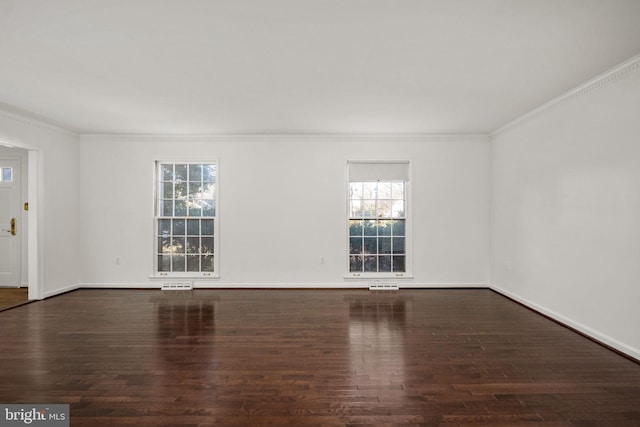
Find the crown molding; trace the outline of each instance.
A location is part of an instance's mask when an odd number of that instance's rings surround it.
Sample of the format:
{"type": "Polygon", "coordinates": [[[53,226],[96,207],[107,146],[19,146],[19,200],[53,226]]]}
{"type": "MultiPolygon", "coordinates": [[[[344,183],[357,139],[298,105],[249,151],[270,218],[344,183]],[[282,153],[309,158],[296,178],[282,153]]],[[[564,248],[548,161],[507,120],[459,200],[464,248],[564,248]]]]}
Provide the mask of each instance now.
{"type": "Polygon", "coordinates": [[[0,107],[0,119],[14,122],[23,125],[43,130],[52,131],[70,136],[78,137],[78,134],[68,129],[48,123],[44,121],[30,117],[26,115],[18,113],[10,112],[0,107]]]}
{"type": "Polygon", "coordinates": [[[636,55],[630,59],[602,74],[571,90],[545,103],[525,114],[511,121],[488,134],[492,137],[504,132],[554,107],[564,105],[581,97],[593,91],[604,87],[616,82],[640,69],[640,55],[636,55]]]}
{"type": "Polygon", "coordinates": [[[488,140],[490,135],[484,134],[111,134],[79,134],[81,140],[86,142],[112,140],[120,140],[129,142],[140,141],[208,142],[231,142],[236,141],[265,142],[284,142],[288,141],[307,142],[319,141],[332,142],[364,142],[387,141],[399,142],[403,141],[412,142],[423,142],[452,139],[488,140]]]}

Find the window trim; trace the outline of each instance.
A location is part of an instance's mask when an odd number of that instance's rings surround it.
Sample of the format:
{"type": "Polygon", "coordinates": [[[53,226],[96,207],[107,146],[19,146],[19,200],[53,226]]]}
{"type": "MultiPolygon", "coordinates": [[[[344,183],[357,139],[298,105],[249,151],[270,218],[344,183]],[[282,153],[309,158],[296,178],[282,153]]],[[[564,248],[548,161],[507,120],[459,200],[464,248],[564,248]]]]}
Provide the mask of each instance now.
{"type": "Polygon", "coordinates": [[[344,244],[345,251],[344,256],[345,264],[344,269],[345,273],[343,277],[345,279],[375,280],[376,279],[413,279],[413,271],[412,222],[413,217],[412,213],[411,168],[411,161],[403,159],[377,159],[373,160],[347,160],[345,168],[345,191],[343,199],[345,215],[344,244]],[[351,272],[349,259],[350,253],[349,239],[350,223],[350,208],[349,204],[350,186],[350,164],[407,164],[407,178],[404,182],[405,186],[405,272],[351,272]]]}
{"type": "Polygon", "coordinates": [[[220,278],[220,257],[219,252],[220,230],[219,221],[220,213],[219,209],[220,167],[220,163],[218,159],[200,159],[166,158],[164,159],[155,159],[153,165],[153,199],[152,212],[153,224],[152,228],[153,232],[152,239],[152,273],[149,278],[156,279],[174,279],[178,278],[191,279],[216,279],[220,278]],[[214,164],[216,167],[214,210],[215,214],[213,217],[192,217],[195,218],[214,218],[214,272],[162,272],[158,271],[158,251],[157,247],[159,215],[161,164],[214,164]]]}

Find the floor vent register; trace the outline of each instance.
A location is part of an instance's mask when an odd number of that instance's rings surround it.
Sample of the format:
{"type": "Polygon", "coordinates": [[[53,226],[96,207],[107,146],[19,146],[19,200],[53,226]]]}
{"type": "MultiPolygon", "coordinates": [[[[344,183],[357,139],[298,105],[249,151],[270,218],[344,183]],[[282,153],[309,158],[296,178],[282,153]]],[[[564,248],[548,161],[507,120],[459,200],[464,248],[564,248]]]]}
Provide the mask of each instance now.
{"type": "Polygon", "coordinates": [[[369,284],[369,290],[374,291],[395,291],[399,290],[398,283],[399,282],[389,281],[381,281],[377,280],[375,281],[370,281],[369,284]]]}
{"type": "Polygon", "coordinates": [[[161,290],[165,291],[178,290],[192,290],[193,286],[192,282],[186,281],[179,281],[175,282],[167,282],[162,284],[161,290]]]}

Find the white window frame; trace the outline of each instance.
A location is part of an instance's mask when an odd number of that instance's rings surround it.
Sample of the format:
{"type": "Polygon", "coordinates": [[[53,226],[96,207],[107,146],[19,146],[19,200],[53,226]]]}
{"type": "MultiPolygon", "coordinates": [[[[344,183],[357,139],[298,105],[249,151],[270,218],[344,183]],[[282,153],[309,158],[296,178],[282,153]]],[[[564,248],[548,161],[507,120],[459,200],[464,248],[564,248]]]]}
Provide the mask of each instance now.
{"type": "MultiPolygon", "coordinates": [[[[154,182],[153,241],[153,270],[152,277],[161,278],[188,278],[192,279],[199,278],[207,279],[220,277],[219,266],[219,260],[220,256],[219,247],[220,234],[219,233],[219,160],[196,160],[192,159],[186,160],[164,159],[162,160],[156,160],[154,164],[154,182]],[[160,233],[158,229],[160,219],[167,219],[170,218],[201,219],[214,219],[213,236],[213,271],[200,271],[194,272],[182,271],[178,272],[166,271],[158,271],[158,261],[160,253],[159,248],[158,249],[160,233]],[[214,188],[214,216],[160,216],[160,207],[161,199],[160,195],[162,178],[162,166],[168,164],[185,164],[189,165],[194,164],[215,164],[216,172],[214,188]]],[[[202,238],[202,233],[197,235],[202,238]]]]}
{"type": "MultiPolygon", "coordinates": [[[[346,259],[345,269],[346,273],[344,277],[348,279],[407,279],[412,278],[412,260],[413,252],[411,243],[412,239],[411,224],[412,224],[411,201],[411,172],[410,168],[411,164],[408,160],[348,160],[346,167],[346,193],[344,199],[346,203],[345,228],[345,261],[346,259]],[[386,176],[382,176],[377,181],[391,181],[404,180],[404,196],[405,210],[404,214],[405,228],[405,272],[350,272],[350,223],[351,219],[350,194],[350,186],[351,182],[360,182],[360,180],[352,180],[352,165],[370,165],[374,167],[381,166],[380,170],[384,170],[386,165],[390,165],[392,169],[396,166],[406,166],[403,178],[386,176]]],[[[367,181],[373,181],[371,178],[367,181]]]]}

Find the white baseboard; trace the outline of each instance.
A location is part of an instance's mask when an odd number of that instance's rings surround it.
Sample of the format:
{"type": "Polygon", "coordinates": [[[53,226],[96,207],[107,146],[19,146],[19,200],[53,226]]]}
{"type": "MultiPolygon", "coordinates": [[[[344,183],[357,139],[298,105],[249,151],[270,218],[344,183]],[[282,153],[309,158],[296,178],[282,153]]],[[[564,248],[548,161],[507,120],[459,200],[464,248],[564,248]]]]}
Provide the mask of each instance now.
{"type": "Polygon", "coordinates": [[[553,319],[560,323],[580,332],[597,341],[606,345],[639,361],[640,361],[640,349],[634,348],[623,343],[609,336],[564,316],[558,313],[502,288],[493,284],[489,288],[528,307],[553,319]]]}
{"type": "MultiPolygon", "coordinates": [[[[369,285],[369,280],[348,281],[335,283],[259,283],[255,282],[247,283],[226,283],[218,281],[211,281],[193,280],[193,289],[196,289],[292,289],[368,289],[369,285]]],[[[439,288],[488,288],[491,286],[487,283],[413,283],[399,282],[400,289],[439,288]]],[[[77,288],[89,288],[144,289],[160,289],[163,283],[157,282],[137,283],[83,283],[78,285],[77,288]]]]}
{"type": "Polygon", "coordinates": [[[79,289],[160,289],[162,285],[161,281],[156,283],[82,283],[79,285],[79,289]]]}
{"type": "Polygon", "coordinates": [[[472,288],[485,289],[491,286],[487,283],[466,282],[444,283],[409,283],[399,282],[400,289],[417,289],[424,288],[429,289],[440,288],[455,289],[472,288]]]}
{"type": "Polygon", "coordinates": [[[75,290],[81,288],[81,284],[75,284],[66,287],[44,292],[43,297],[46,298],[52,297],[57,295],[75,290]]]}

